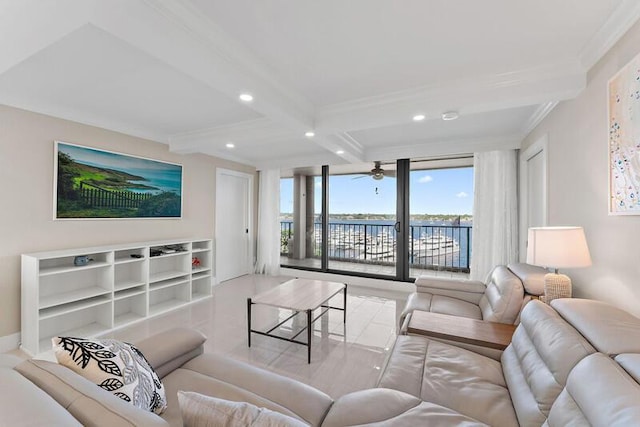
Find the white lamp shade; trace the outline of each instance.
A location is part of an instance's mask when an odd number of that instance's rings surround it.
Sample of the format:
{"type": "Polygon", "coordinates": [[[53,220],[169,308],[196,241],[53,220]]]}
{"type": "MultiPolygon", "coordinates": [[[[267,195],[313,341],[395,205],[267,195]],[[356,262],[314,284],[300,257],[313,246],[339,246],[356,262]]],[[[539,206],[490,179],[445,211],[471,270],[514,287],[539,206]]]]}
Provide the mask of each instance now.
{"type": "Polygon", "coordinates": [[[553,268],[571,268],[586,267],[591,265],[591,259],[584,232],[583,227],[536,227],[528,229],[527,263],[529,264],[553,268]]]}

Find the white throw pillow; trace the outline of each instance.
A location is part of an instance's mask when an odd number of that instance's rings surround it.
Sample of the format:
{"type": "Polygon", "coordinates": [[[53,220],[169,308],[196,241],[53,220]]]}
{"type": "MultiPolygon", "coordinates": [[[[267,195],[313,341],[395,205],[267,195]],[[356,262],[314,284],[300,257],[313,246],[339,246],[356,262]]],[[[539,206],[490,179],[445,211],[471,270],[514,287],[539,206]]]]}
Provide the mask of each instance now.
{"type": "Polygon", "coordinates": [[[308,427],[308,424],[286,415],[244,402],[233,402],[193,392],[178,391],[178,399],[184,427],[215,427],[219,426],[230,427],[248,427],[252,426],[269,427],[308,427]]]}
{"type": "Polygon", "coordinates": [[[167,402],[164,388],[158,376],[139,350],[131,344],[111,339],[95,340],[67,337],[54,337],[52,340],[54,353],[58,362],[106,390],[139,408],[159,414],[166,410],[167,402]]]}

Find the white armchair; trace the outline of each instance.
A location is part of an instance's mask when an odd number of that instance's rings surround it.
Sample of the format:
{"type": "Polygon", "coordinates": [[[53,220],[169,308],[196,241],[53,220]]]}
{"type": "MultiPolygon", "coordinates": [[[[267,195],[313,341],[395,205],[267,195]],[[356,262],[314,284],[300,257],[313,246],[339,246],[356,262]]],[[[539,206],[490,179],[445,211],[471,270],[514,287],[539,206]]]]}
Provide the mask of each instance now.
{"type": "Polygon", "coordinates": [[[520,312],[525,303],[530,299],[530,295],[541,295],[544,290],[544,275],[548,272],[544,268],[523,264],[509,264],[495,267],[489,275],[485,283],[478,281],[459,279],[439,278],[424,275],[415,280],[416,292],[410,295],[400,318],[400,330],[405,332],[411,313],[415,310],[439,313],[501,323],[514,324],[518,322],[520,312]]]}

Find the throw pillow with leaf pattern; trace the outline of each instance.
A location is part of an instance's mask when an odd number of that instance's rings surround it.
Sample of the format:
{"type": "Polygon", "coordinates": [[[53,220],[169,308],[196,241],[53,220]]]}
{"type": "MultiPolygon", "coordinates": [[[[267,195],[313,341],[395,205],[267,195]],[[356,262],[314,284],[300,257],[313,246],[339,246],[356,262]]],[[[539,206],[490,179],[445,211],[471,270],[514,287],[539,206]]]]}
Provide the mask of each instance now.
{"type": "Polygon", "coordinates": [[[115,340],[107,339],[94,340],[69,337],[54,337],[52,340],[54,353],[58,362],[106,390],[139,408],[159,414],[163,412],[167,405],[165,390],[158,376],[139,350],[130,344],[115,340]]]}

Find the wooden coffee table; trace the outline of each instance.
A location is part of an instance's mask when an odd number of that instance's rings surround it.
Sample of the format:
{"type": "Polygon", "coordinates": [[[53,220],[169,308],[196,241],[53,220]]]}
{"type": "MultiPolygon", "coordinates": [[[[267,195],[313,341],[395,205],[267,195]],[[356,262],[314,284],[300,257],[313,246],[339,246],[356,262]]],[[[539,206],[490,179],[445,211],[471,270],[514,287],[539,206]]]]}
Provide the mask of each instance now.
{"type": "Polygon", "coordinates": [[[430,337],[495,349],[499,350],[503,350],[509,345],[516,326],[512,325],[485,321],[456,316],[427,312],[416,310],[411,315],[407,330],[408,333],[423,335],[430,337]]]}
{"type": "Polygon", "coordinates": [[[251,347],[251,333],[254,333],[307,346],[308,350],[308,364],[311,360],[312,324],[331,309],[343,311],[343,322],[346,323],[347,290],[347,285],[342,283],[305,279],[292,279],[274,288],[247,299],[248,321],[248,346],[251,347]],[[260,304],[292,310],[293,314],[267,331],[259,331],[251,328],[251,313],[253,304],[260,304]],[[282,337],[271,333],[299,313],[306,313],[307,326],[290,338],[282,337]],[[344,295],[343,307],[328,306],[328,300],[342,291],[344,295]],[[300,341],[295,339],[306,329],[307,333],[307,342],[300,341]],[[319,308],[323,309],[316,317],[312,318],[313,312],[319,308]]]}

